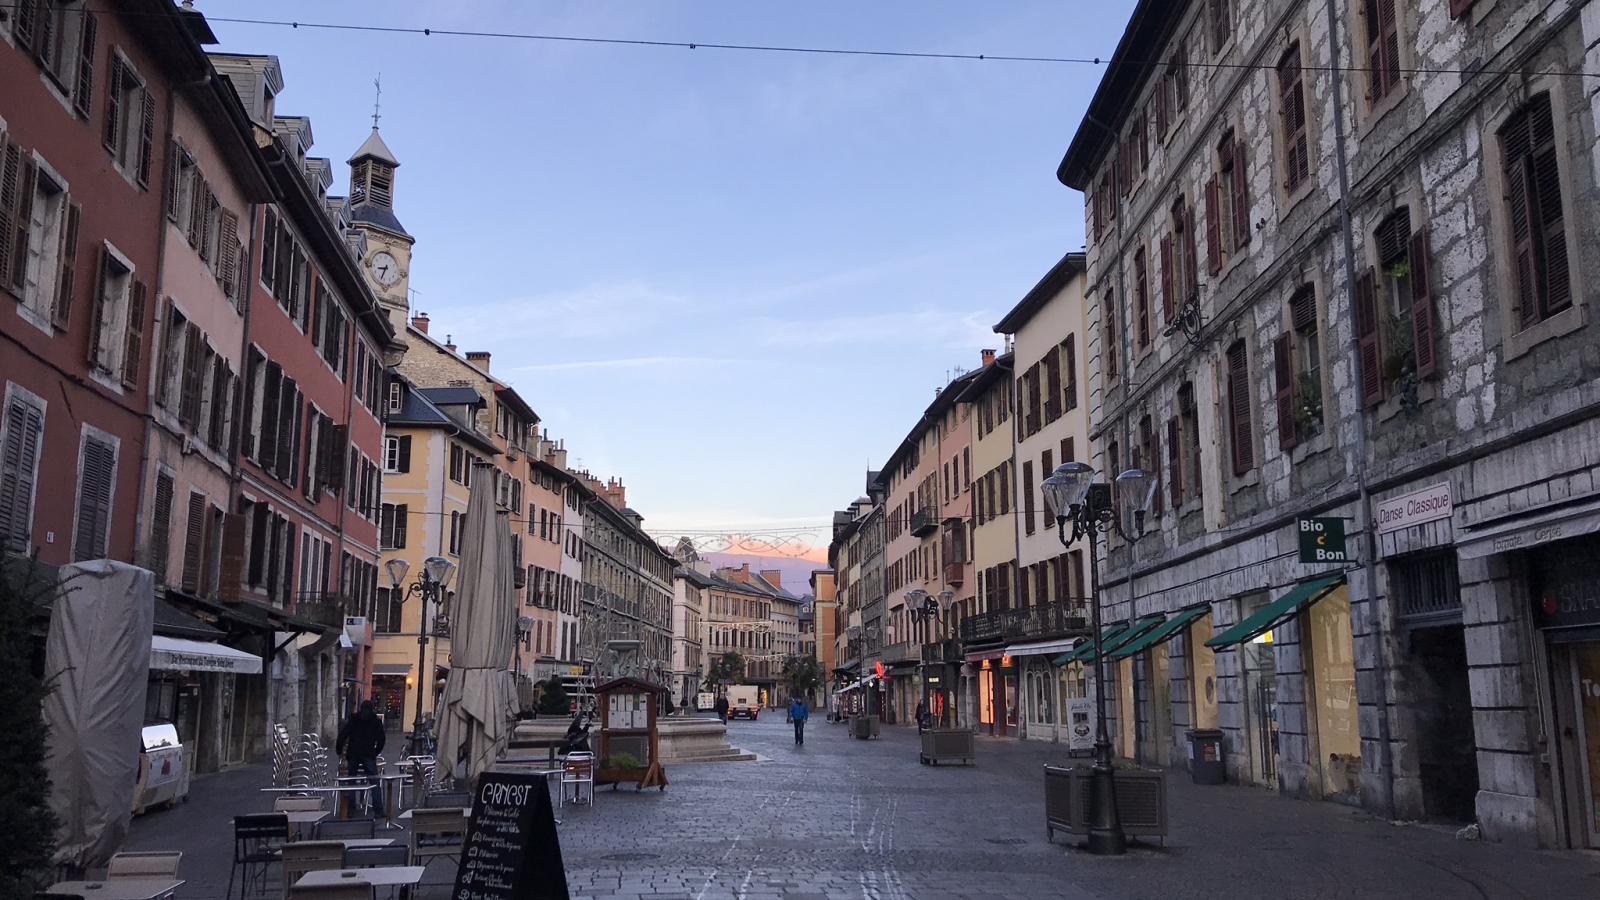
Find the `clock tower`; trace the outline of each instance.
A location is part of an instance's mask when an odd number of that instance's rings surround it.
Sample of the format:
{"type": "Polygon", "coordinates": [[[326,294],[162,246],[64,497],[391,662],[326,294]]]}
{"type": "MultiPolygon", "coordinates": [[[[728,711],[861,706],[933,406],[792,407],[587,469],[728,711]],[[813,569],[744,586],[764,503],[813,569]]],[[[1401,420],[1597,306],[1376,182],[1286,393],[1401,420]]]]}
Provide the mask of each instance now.
{"type": "Polygon", "coordinates": [[[393,190],[395,169],[400,165],[381,137],[375,123],[370,135],[348,162],[351,167],[351,182],[349,196],[349,216],[353,227],[363,232],[366,238],[366,254],[361,262],[364,273],[401,341],[407,332],[409,271],[414,238],[407,233],[393,212],[393,190]]]}

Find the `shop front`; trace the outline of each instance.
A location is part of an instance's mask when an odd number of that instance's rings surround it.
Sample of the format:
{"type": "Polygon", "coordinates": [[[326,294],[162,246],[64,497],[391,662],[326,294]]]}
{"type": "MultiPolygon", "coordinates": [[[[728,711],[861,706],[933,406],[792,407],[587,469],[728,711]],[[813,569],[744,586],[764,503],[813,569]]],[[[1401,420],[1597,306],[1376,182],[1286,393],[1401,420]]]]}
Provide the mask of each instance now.
{"type": "Polygon", "coordinates": [[[1050,660],[1074,649],[1082,639],[1081,635],[1009,645],[1004,652],[1015,662],[1019,673],[1018,684],[1020,691],[1015,704],[1020,710],[1019,736],[1024,739],[1056,742],[1062,740],[1064,733],[1057,724],[1065,720],[1059,716],[1061,686],[1058,681],[1057,669],[1050,660]]]}
{"type": "Polygon", "coordinates": [[[1527,553],[1527,575],[1534,625],[1547,654],[1547,684],[1554,720],[1558,825],[1563,825],[1568,846],[1600,850],[1600,572],[1594,561],[1600,557],[1600,536],[1587,536],[1545,545],[1527,553]]]}

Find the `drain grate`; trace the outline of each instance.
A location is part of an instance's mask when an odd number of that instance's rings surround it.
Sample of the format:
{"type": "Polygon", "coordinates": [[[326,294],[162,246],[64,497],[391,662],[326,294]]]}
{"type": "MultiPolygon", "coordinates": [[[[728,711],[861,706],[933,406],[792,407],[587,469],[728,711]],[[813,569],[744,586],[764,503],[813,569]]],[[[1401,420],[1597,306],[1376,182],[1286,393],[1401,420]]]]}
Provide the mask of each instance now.
{"type": "Polygon", "coordinates": [[[641,852],[623,852],[603,856],[602,859],[610,861],[633,862],[655,860],[660,858],[660,854],[641,852]]]}
{"type": "Polygon", "coordinates": [[[1016,838],[987,838],[986,841],[993,844],[1002,845],[1021,845],[1026,843],[1026,839],[1016,838]]]}

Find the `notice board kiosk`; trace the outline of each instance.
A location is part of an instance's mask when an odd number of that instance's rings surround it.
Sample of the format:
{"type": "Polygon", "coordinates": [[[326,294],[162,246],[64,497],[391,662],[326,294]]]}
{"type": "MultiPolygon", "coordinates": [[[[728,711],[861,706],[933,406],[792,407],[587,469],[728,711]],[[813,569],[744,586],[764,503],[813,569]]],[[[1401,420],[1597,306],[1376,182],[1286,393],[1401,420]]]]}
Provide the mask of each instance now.
{"type": "Polygon", "coordinates": [[[640,790],[651,785],[663,789],[668,782],[659,761],[658,700],[669,690],[664,686],[624,676],[597,686],[595,690],[601,715],[600,752],[594,779],[595,785],[633,782],[640,790]]]}

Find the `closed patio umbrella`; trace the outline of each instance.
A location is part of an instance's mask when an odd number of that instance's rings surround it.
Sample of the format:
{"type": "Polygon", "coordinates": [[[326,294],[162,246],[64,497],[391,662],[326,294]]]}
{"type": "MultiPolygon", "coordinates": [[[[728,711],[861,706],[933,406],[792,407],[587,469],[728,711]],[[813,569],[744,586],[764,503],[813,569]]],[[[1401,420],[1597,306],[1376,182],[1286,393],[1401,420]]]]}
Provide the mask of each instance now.
{"type": "Polygon", "coordinates": [[[465,519],[457,592],[451,613],[450,671],[446,681],[438,715],[437,771],[470,779],[488,769],[506,746],[517,702],[511,665],[514,651],[516,610],[514,605],[511,542],[508,515],[496,513],[492,471],[486,464],[474,476],[465,519]]]}

